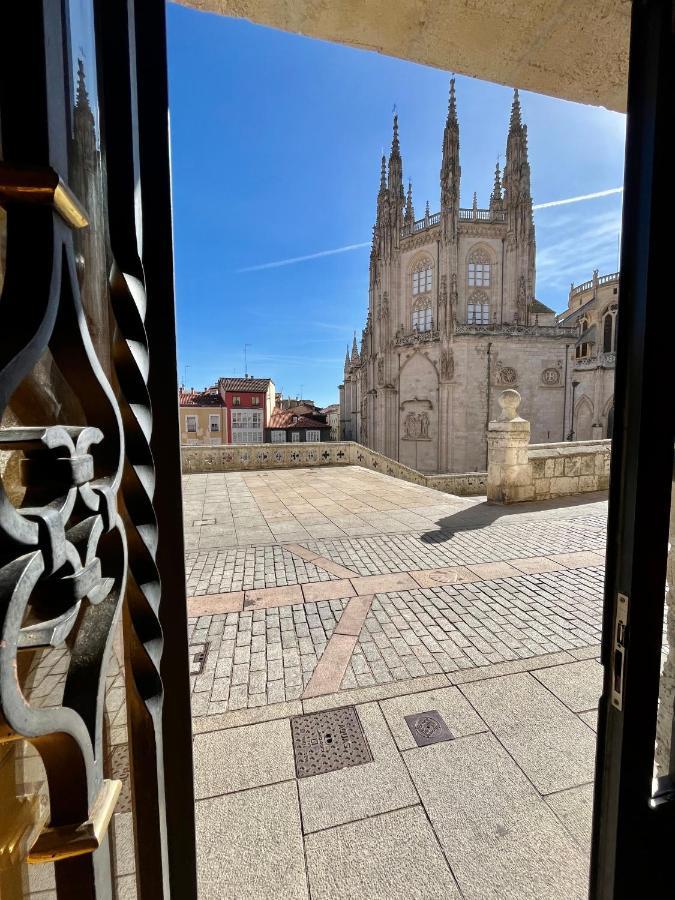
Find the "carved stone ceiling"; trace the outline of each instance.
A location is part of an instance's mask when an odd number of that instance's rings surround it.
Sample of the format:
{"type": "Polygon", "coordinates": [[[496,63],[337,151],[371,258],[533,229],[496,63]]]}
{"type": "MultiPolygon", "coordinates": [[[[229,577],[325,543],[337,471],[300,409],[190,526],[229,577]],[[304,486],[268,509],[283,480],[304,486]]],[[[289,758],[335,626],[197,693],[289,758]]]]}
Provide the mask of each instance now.
{"type": "Polygon", "coordinates": [[[375,51],[443,69],[566,99],[625,111],[630,7],[630,0],[367,0],[243,0],[178,0],[185,6],[238,18],[292,32],[375,51]]]}

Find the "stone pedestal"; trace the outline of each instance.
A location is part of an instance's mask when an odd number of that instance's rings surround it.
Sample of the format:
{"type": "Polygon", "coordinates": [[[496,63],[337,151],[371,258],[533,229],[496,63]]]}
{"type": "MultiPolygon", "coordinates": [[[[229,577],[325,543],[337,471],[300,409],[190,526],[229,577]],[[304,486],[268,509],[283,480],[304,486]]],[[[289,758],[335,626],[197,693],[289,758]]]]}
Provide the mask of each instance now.
{"type": "Polygon", "coordinates": [[[534,495],[531,467],[528,461],[528,449],[530,437],[530,423],[518,416],[517,412],[521,399],[520,395],[517,391],[510,389],[502,392],[498,398],[501,414],[498,420],[490,422],[488,428],[488,470],[487,493],[488,500],[503,503],[509,503],[533,499],[534,495]]]}

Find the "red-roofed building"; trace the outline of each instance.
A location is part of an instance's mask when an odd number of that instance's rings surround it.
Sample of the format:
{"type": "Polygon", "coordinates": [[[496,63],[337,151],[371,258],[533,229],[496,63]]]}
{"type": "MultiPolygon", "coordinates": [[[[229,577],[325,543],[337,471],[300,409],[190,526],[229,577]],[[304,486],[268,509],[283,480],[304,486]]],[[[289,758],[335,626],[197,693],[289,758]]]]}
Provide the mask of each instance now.
{"type": "Polygon", "coordinates": [[[213,386],[201,391],[196,391],[192,388],[188,390],[183,387],[179,388],[179,405],[181,444],[189,445],[206,444],[218,445],[228,442],[228,437],[225,405],[217,386],[213,386]]]}
{"type": "Polygon", "coordinates": [[[315,442],[326,441],[330,439],[330,427],[323,416],[317,415],[304,415],[297,410],[284,410],[276,408],[273,412],[266,433],[266,441],[274,443],[293,442],[315,442]]]}
{"type": "Polygon", "coordinates": [[[262,443],[265,439],[264,435],[274,409],[275,387],[271,379],[246,376],[242,378],[219,378],[218,388],[223,399],[226,411],[228,436],[231,443],[262,443]]]}

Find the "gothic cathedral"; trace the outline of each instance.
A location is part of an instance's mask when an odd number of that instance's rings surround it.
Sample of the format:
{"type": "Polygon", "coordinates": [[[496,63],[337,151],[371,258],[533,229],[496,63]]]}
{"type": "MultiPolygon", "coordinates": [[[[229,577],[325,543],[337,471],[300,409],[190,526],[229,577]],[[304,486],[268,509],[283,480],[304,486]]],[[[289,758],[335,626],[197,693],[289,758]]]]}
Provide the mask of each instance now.
{"type": "Polygon", "coordinates": [[[535,299],[535,241],[526,127],[522,122],[518,91],[514,92],[503,176],[498,163],[488,208],[479,208],[475,193],[472,208],[460,208],[459,133],[454,78],[451,83],[440,173],[440,211],[415,220],[411,185],[405,194],[397,119],[394,115],[392,146],[388,161],[383,157],[370,262],[369,309],[359,352],[356,340],[346,359],[340,397],[342,438],[359,442],[424,473],[486,471],[486,431],[489,420],[498,417],[497,395],[508,386],[522,394],[521,415],[532,423],[532,442],[564,441],[564,421],[568,379],[566,346],[574,343],[574,330],[557,326],[554,312],[535,299]]]}

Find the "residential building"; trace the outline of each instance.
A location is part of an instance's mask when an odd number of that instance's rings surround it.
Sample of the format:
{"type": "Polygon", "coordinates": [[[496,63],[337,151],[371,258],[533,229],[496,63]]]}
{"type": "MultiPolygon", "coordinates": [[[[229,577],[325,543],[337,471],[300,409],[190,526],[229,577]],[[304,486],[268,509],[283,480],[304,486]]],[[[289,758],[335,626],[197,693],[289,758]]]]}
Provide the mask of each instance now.
{"type": "Polygon", "coordinates": [[[275,394],[273,382],[269,378],[257,379],[250,376],[242,378],[221,378],[216,384],[201,391],[179,389],[181,445],[240,443],[262,443],[272,413],[275,394]]]}
{"type": "Polygon", "coordinates": [[[369,308],[359,351],[356,339],[346,357],[340,395],[340,421],[343,440],[354,440],[421,471],[430,473],[485,470],[488,422],[498,417],[497,395],[505,388],[517,388],[522,397],[520,414],[531,422],[532,441],[557,441],[565,439],[567,345],[575,343],[575,331],[557,323],[554,312],[535,298],[535,240],[526,127],[522,120],[518,90],[514,95],[507,138],[504,171],[497,162],[489,205],[480,209],[475,192],[471,208],[460,208],[459,126],[454,82],[452,78],[440,169],[440,212],[431,213],[428,202],[423,219],[415,219],[411,183],[405,193],[397,119],[394,115],[392,146],[388,161],[383,155],[370,261],[369,308]]]}
{"type": "Polygon", "coordinates": [[[179,394],[180,433],[181,445],[211,444],[215,445],[228,443],[227,421],[225,405],[217,386],[213,386],[202,391],[197,391],[193,388],[187,389],[180,387],[179,394]]]}
{"type": "Polygon", "coordinates": [[[336,441],[340,440],[340,403],[332,404],[322,409],[321,413],[326,416],[326,420],[330,427],[330,439],[336,441]]]}
{"type": "Polygon", "coordinates": [[[289,410],[275,409],[270,419],[269,426],[266,430],[266,441],[273,443],[298,442],[317,442],[330,440],[330,426],[323,417],[305,415],[293,409],[289,410]]]}
{"type": "Polygon", "coordinates": [[[591,280],[570,288],[567,310],[558,316],[558,321],[562,326],[575,328],[575,343],[570,353],[571,383],[570,421],[568,435],[571,440],[586,440],[612,437],[614,414],[614,383],[619,295],[619,272],[600,276],[596,268],[591,280]]]}

